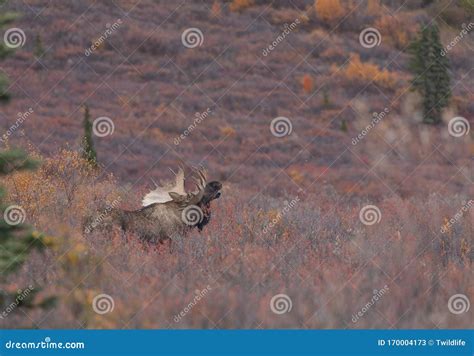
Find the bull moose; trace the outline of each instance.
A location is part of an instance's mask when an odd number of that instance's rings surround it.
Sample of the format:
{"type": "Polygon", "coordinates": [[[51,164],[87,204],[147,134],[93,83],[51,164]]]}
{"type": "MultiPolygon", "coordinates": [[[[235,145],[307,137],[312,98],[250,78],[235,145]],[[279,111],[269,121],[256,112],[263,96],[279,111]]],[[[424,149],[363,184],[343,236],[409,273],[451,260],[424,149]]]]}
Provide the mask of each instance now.
{"type": "Polygon", "coordinates": [[[138,236],[141,240],[152,243],[162,243],[168,240],[170,244],[173,237],[177,235],[183,236],[196,226],[200,232],[208,224],[211,218],[211,202],[221,196],[222,183],[215,181],[208,182],[204,168],[194,169],[192,178],[197,188],[192,191],[186,191],[184,170],[181,166],[176,175],[175,182],[163,185],[146,194],[142,201],[142,208],[134,211],[129,211],[116,208],[112,208],[105,218],[98,223],[88,224],[85,231],[89,233],[93,229],[108,230],[112,225],[120,227],[121,231],[125,233],[129,232],[138,236]]]}

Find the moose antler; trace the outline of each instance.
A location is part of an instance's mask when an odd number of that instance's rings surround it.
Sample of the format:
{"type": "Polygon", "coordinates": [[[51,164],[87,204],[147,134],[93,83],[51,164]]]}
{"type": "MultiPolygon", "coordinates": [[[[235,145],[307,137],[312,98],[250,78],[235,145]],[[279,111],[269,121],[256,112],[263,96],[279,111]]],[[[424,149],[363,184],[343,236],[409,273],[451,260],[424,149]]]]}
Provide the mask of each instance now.
{"type": "Polygon", "coordinates": [[[162,186],[159,186],[154,190],[145,195],[142,201],[142,206],[147,206],[156,203],[165,203],[169,201],[173,200],[169,193],[175,193],[181,196],[186,196],[187,194],[184,187],[184,179],[185,181],[183,166],[182,168],[181,164],[175,177],[175,183],[168,183],[162,186]]]}
{"type": "Polygon", "coordinates": [[[202,167],[201,167],[198,169],[197,169],[193,167],[193,173],[196,174],[192,177],[195,182],[198,189],[199,190],[200,190],[204,189],[207,183],[206,172],[204,168],[202,167]]]}
{"type": "Polygon", "coordinates": [[[194,174],[192,178],[194,180],[197,190],[194,191],[188,194],[190,200],[195,201],[200,201],[204,193],[205,188],[207,184],[207,173],[205,169],[201,166],[198,170],[196,167],[193,167],[193,174],[194,174]]]}

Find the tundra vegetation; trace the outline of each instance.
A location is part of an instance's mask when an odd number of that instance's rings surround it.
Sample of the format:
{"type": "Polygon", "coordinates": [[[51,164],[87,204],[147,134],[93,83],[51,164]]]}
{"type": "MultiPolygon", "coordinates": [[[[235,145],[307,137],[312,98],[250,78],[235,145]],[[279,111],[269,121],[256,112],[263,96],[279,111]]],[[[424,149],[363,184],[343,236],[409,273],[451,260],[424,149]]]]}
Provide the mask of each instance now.
{"type": "MultiPolygon", "coordinates": [[[[6,3],[5,10],[24,14],[13,23],[27,34],[25,45],[1,61],[1,73],[9,76],[11,103],[0,108],[0,137],[12,126],[18,113],[32,107],[32,114],[1,143],[2,148],[21,147],[42,164],[35,170],[14,171],[0,178],[6,193],[3,202],[23,207],[26,223],[55,241],[49,248],[31,252],[14,272],[2,276],[0,289],[12,292],[33,282],[58,299],[54,309],[15,309],[0,321],[3,327],[77,328],[470,328],[472,311],[453,315],[447,305],[452,295],[463,294],[473,303],[472,264],[473,257],[472,159],[474,148],[471,130],[456,138],[449,133],[448,124],[454,117],[462,117],[473,127],[472,37],[466,36],[444,54],[450,65],[450,102],[436,109],[438,126],[421,123],[426,115],[423,86],[414,90],[410,43],[417,41],[424,24],[438,23],[440,44],[450,44],[473,13],[468,1],[323,1],[317,0],[267,1],[161,2],[75,2],[69,6],[50,6],[31,0],[6,3]],[[212,218],[201,231],[197,227],[175,237],[171,254],[166,246],[145,244],[138,230],[102,229],[114,211],[140,211],[144,197],[171,174],[168,169],[182,160],[189,166],[204,164],[211,178],[222,183],[222,197],[211,202],[212,218]],[[114,134],[103,137],[91,136],[97,154],[98,168],[83,153],[83,106],[87,100],[93,118],[105,116],[114,121],[114,134]],[[187,48],[181,42],[181,34],[189,27],[199,28],[204,37],[201,47],[187,48]],[[369,26],[381,32],[381,43],[369,49],[360,45],[359,34],[369,26]],[[268,127],[276,117],[287,117],[292,126],[291,135],[274,137],[268,127]],[[113,298],[115,306],[111,313],[97,314],[92,306],[95,297],[104,293],[113,298]],[[122,17],[123,23],[87,57],[84,52],[103,33],[105,26],[122,17]],[[278,315],[269,308],[272,298],[285,293],[291,300],[292,310],[278,315]],[[380,210],[380,218],[371,226],[360,222],[360,209],[371,204],[380,210]],[[301,22],[266,57],[261,53],[297,18],[301,22]],[[212,115],[194,124],[195,113],[201,113],[212,107],[212,115]],[[35,51],[35,33],[41,33],[43,51],[35,51]],[[84,217],[98,225],[84,235],[84,217]],[[198,293],[208,286],[213,289],[205,295],[198,293]],[[184,133],[193,124],[192,135],[184,133]]],[[[426,80],[437,76],[427,71],[426,80]]],[[[189,181],[185,192],[194,191],[189,181]]]]}

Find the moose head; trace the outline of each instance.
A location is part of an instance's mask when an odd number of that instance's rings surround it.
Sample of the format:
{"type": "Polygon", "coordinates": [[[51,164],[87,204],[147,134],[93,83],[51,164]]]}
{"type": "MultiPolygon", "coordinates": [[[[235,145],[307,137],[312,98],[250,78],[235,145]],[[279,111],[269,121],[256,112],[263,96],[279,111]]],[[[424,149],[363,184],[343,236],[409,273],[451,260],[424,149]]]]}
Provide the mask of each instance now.
{"type": "Polygon", "coordinates": [[[198,227],[199,231],[208,223],[211,217],[210,205],[213,200],[217,199],[221,196],[222,184],[217,181],[208,182],[206,171],[202,168],[197,169],[193,167],[193,173],[192,178],[195,184],[195,190],[189,192],[185,190],[185,180],[184,171],[181,166],[176,175],[175,183],[159,186],[144,197],[142,204],[145,207],[154,204],[166,204],[177,207],[180,212],[185,211],[191,207],[197,207],[194,209],[198,210],[199,217],[193,225],[198,227]]]}

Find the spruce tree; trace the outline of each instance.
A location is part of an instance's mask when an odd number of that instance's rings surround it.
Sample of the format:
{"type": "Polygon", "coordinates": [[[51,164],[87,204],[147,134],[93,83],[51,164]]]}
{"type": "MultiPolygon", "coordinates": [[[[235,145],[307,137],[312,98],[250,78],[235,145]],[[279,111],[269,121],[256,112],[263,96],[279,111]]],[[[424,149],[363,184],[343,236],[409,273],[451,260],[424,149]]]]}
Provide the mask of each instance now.
{"type": "MultiPolygon", "coordinates": [[[[10,97],[7,91],[8,85],[8,80],[5,75],[0,73],[0,101],[8,101],[10,97]]],[[[17,14],[10,12],[2,12],[0,15],[0,28],[3,34],[4,28],[17,17],[17,14]]],[[[12,50],[6,46],[3,40],[0,43],[0,59],[3,59],[9,55],[12,51],[12,50]]],[[[6,0],[0,0],[0,7],[4,6],[6,0]]]]}
{"type": "Polygon", "coordinates": [[[451,96],[449,69],[449,62],[443,51],[442,45],[440,41],[438,27],[434,24],[430,24],[422,29],[418,39],[414,41],[410,47],[410,52],[412,56],[410,63],[410,68],[415,76],[412,82],[413,88],[421,93],[423,100],[423,122],[430,124],[437,124],[441,122],[441,114],[443,109],[449,104],[449,100],[451,96]]]}
{"type": "MultiPolygon", "coordinates": [[[[16,270],[25,262],[32,251],[44,249],[49,243],[44,235],[35,231],[28,225],[22,222],[25,217],[21,207],[16,207],[17,211],[16,215],[11,214],[11,210],[13,206],[8,204],[5,198],[6,192],[0,185],[0,282],[5,284],[7,276],[16,270]]],[[[44,299],[38,303],[35,298],[40,289],[35,286],[29,286],[18,290],[12,293],[4,290],[0,283],[0,307],[3,312],[0,312],[0,319],[4,319],[9,312],[13,312],[15,308],[25,307],[29,308],[38,307],[44,308],[52,306],[55,300],[54,297],[44,299]]],[[[37,166],[37,162],[28,158],[24,152],[18,150],[0,151],[0,175],[6,175],[16,170],[33,169],[37,166]]]]}
{"type": "Polygon", "coordinates": [[[348,130],[348,126],[346,120],[343,119],[341,122],[340,126],[340,130],[344,132],[347,132],[348,130]]]}
{"type": "Polygon", "coordinates": [[[37,34],[35,38],[34,54],[37,59],[41,58],[44,54],[45,52],[40,34],[37,34]]]}
{"type": "MultiPolygon", "coordinates": [[[[6,192],[0,186],[0,210],[1,214],[0,223],[0,270],[5,273],[13,272],[23,263],[32,249],[45,247],[42,242],[34,235],[29,227],[23,223],[17,224],[13,224],[9,221],[6,210],[9,206],[5,201],[6,192]]],[[[5,175],[16,170],[28,169],[32,169],[36,166],[36,162],[28,159],[22,151],[14,150],[0,152],[0,174],[5,175]]]]}
{"type": "Polygon", "coordinates": [[[94,147],[94,143],[92,137],[92,128],[93,126],[90,120],[90,115],[88,105],[84,105],[84,119],[83,124],[84,130],[84,134],[82,142],[82,154],[83,158],[89,162],[93,167],[97,167],[97,155],[94,147]]]}

